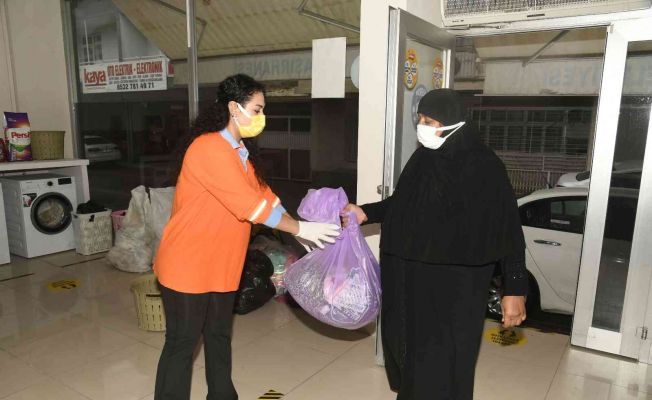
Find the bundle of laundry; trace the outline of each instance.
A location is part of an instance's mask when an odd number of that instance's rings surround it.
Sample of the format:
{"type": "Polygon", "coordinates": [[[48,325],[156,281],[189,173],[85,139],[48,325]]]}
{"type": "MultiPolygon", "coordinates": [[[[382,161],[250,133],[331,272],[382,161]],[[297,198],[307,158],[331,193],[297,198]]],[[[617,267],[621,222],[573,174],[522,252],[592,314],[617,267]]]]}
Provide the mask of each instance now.
{"type": "Polygon", "coordinates": [[[163,230],[170,217],[175,188],[150,188],[148,193],[144,186],[140,186],[132,190],[132,197],[126,214],[122,222],[122,228],[116,232],[115,245],[107,255],[107,260],[118,269],[128,272],[140,273],[150,271],[152,263],[160,242],[163,230]]]}
{"type": "MultiPolygon", "coordinates": [[[[379,313],[381,294],[379,265],[360,230],[356,218],[352,216],[350,224],[345,228],[334,244],[328,245],[323,249],[315,249],[292,265],[285,275],[285,285],[296,302],[307,312],[321,321],[333,326],[348,329],[358,329],[374,321],[379,313]]],[[[340,224],[340,212],[348,204],[348,200],[342,188],[336,189],[325,188],[318,190],[310,190],[297,211],[302,218],[309,221],[340,224]]]]}
{"type": "Polygon", "coordinates": [[[249,246],[249,250],[258,250],[264,253],[271,262],[273,269],[273,274],[271,279],[276,289],[276,295],[279,296],[286,294],[286,288],[284,282],[284,276],[289,267],[297,261],[300,257],[298,253],[292,246],[282,243],[281,240],[273,236],[269,236],[264,234],[257,235],[249,246]]]}

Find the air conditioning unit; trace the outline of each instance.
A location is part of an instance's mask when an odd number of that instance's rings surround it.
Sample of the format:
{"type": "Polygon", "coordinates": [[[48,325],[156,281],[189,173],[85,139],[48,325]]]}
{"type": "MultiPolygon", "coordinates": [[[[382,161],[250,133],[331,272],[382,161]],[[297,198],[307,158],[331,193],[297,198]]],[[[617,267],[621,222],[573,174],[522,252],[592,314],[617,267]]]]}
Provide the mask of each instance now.
{"type": "Polygon", "coordinates": [[[519,21],[550,18],[558,18],[585,15],[630,11],[648,8],[652,5],[652,0],[442,0],[441,4],[444,26],[449,27],[496,24],[519,21]]]}

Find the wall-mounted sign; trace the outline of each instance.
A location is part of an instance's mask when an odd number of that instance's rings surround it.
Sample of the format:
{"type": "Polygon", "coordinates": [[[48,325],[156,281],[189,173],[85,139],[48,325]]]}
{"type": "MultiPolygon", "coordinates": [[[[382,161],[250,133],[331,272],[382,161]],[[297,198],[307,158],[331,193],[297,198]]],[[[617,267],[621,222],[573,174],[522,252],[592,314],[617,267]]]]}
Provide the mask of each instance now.
{"type": "Polygon", "coordinates": [[[145,59],[127,62],[105,63],[80,66],[80,81],[82,85],[83,94],[94,93],[125,92],[167,90],[168,62],[167,58],[156,58],[154,59],[145,59]]]}
{"type": "MultiPolygon", "coordinates": [[[[214,84],[219,82],[231,75],[239,73],[247,74],[260,81],[277,81],[310,80],[312,76],[312,51],[290,51],[274,53],[231,56],[198,60],[199,84],[214,84]]],[[[175,70],[174,85],[188,85],[188,67],[187,62],[174,62],[175,70]]],[[[348,46],[346,50],[346,75],[352,77],[352,65],[355,58],[359,56],[359,46],[348,46]]],[[[306,89],[306,93],[310,91],[310,86],[306,89]]]]}
{"type": "Polygon", "coordinates": [[[417,54],[415,50],[410,47],[406,52],[404,67],[404,83],[406,87],[410,90],[414,89],[418,81],[418,61],[417,54]]]}
{"type": "Polygon", "coordinates": [[[443,62],[441,58],[436,58],[433,68],[433,78],[432,76],[433,83],[433,89],[439,89],[443,87],[444,73],[444,67],[443,62]]]}

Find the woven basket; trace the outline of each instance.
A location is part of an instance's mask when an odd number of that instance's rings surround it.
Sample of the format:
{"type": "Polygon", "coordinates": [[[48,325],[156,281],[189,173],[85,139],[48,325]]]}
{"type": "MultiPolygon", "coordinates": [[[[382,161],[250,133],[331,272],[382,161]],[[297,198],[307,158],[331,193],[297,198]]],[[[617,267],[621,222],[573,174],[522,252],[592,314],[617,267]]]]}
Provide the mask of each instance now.
{"type": "Polygon", "coordinates": [[[111,210],[89,214],[73,214],[73,226],[75,237],[76,250],[78,254],[89,255],[109,251],[113,244],[113,234],[112,227],[111,210]]]}
{"type": "Polygon", "coordinates": [[[156,276],[152,274],[148,274],[133,281],[131,285],[131,290],[134,295],[138,319],[138,325],[140,329],[148,331],[165,331],[166,323],[162,300],[160,292],[158,288],[156,276]]]}
{"type": "Polygon", "coordinates": [[[65,131],[31,131],[31,138],[32,156],[34,160],[49,160],[64,159],[64,143],[65,131]]]}

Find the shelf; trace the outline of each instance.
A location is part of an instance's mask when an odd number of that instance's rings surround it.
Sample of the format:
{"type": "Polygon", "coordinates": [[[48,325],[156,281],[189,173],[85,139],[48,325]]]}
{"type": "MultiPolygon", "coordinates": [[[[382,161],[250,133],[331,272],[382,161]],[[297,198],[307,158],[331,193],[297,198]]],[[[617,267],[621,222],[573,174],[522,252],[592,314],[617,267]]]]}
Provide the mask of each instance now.
{"type": "Polygon", "coordinates": [[[60,168],[82,166],[89,166],[89,160],[83,159],[62,159],[60,160],[26,161],[6,162],[0,164],[0,173],[5,172],[20,171],[39,170],[55,168],[60,168]]]}

